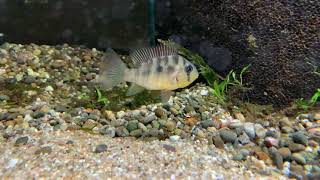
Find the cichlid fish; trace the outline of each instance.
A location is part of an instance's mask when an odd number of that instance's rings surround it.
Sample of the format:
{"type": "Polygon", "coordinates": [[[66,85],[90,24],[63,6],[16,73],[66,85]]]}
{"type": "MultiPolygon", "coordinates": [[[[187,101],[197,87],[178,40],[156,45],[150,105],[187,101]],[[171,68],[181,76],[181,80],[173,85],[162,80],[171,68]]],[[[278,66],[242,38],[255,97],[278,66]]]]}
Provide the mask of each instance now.
{"type": "Polygon", "coordinates": [[[171,95],[171,91],[179,88],[183,88],[189,85],[198,78],[199,74],[195,66],[183,57],[178,54],[176,49],[164,46],[157,46],[159,47],[141,49],[133,52],[130,55],[135,68],[128,68],[114,51],[110,49],[104,57],[104,65],[100,74],[101,82],[104,86],[107,89],[111,88],[122,82],[131,82],[132,84],[127,92],[127,96],[131,96],[141,92],[145,89],[150,90],[161,90],[162,102],[167,102],[171,95]]]}

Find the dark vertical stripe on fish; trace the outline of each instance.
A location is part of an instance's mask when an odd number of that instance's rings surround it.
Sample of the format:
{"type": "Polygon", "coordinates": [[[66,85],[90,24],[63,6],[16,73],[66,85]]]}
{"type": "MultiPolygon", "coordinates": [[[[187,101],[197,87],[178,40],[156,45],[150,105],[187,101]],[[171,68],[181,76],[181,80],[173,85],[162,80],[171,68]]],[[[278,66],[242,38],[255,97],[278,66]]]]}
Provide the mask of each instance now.
{"type": "Polygon", "coordinates": [[[174,57],[172,57],[175,65],[178,65],[179,61],[179,56],[175,55],[172,56],[174,57]]]}
{"type": "Polygon", "coordinates": [[[169,74],[174,72],[175,68],[172,66],[170,64],[167,68],[167,71],[169,74]]]}

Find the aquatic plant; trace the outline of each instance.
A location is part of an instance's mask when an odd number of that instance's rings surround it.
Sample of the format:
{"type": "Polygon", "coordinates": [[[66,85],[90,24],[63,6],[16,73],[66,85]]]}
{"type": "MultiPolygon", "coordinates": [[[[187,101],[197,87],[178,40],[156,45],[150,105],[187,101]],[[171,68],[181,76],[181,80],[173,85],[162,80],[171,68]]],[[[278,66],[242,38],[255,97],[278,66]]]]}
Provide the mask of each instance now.
{"type": "Polygon", "coordinates": [[[295,101],[295,105],[299,108],[304,109],[304,110],[308,109],[313,106],[316,105],[317,101],[320,100],[320,88],[318,88],[316,92],[314,94],[309,101],[304,99],[305,98],[301,98],[295,101]]]}
{"type": "Polygon", "coordinates": [[[111,103],[110,102],[107,97],[102,95],[101,91],[96,87],[97,99],[97,103],[101,103],[105,106],[107,106],[111,103]]]}
{"type": "Polygon", "coordinates": [[[226,95],[228,88],[229,85],[235,86],[238,88],[243,88],[243,75],[247,72],[250,65],[245,66],[240,72],[241,73],[237,76],[236,72],[233,70],[230,71],[225,78],[220,75],[216,72],[210,67],[206,63],[202,57],[196,53],[192,52],[189,50],[174,42],[169,40],[167,41],[159,39],[158,40],[159,42],[164,45],[178,49],[179,53],[180,54],[188,59],[199,67],[199,71],[201,75],[205,78],[209,86],[212,87],[210,90],[213,95],[218,99],[219,103],[225,104],[223,103],[225,103],[227,99],[226,95]]]}

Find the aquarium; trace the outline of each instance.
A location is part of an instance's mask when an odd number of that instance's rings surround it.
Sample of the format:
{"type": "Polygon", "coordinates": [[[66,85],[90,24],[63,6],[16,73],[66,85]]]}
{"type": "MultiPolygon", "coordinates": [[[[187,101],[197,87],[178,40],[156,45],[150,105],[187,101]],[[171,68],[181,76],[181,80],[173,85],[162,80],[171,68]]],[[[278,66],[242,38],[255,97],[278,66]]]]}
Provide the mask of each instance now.
{"type": "Polygon", "coordinates": [[[320,62],[319,15],[320,1],[267,1],[215,0],[209,1],[177,0],[0,0],[0,179],[320,179],[320,62]]]}

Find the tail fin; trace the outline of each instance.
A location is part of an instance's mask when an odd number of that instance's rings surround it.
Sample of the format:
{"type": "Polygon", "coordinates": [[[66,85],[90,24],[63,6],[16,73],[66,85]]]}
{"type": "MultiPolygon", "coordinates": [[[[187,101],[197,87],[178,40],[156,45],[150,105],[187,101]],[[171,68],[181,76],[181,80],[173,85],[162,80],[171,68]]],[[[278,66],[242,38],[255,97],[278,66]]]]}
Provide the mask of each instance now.
{"type": "Polygon", "coordinates": [[[104,55],[102,65],[100,68],[100,74],[99,81],[103,86],[105,89],[109,89],[115,86],[124,81],[125,70],[126,71],[127,70],[127,66],[122,61],[118,55],[111,49],[109,48],[106,52],[105,57],[104,55]]]}

